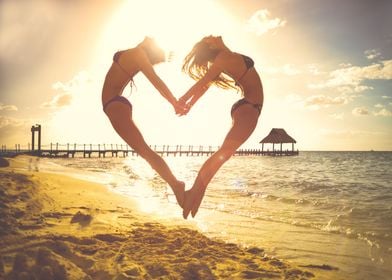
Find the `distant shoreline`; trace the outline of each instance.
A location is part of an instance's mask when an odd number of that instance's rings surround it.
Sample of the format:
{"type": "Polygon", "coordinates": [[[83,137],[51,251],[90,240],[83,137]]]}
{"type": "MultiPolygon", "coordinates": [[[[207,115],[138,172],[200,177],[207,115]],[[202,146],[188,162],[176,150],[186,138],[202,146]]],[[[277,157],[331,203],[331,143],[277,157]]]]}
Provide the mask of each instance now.
{"type": "MultiPolygon", "coordinates": [[[[301,150],[300,149],[299,154],[304,153],[334,153],[332,152],[339,153],[392,153],[392,150],[301,150]]],[[[31,154],[26,152],[19,152],[21,153],[10,151],[6,151],[8,152],[0,152],[0,158],[12,158],[19,155],[38,156],[38,155],[31,154]]],[[[243,156],[253,156],[257,157],[260,155],[254,155],[248,154],[250,155],[240,155],[243,156]]],[[[58,156],[58,158],[72,158],[70,157],[62,156],[58,156]]],[[[166,156],[174,156],[169,154],[163,153],[166,156]]],[[[99,158],[98,156],[94,156],[93,158],[99,158]]],[[[84,158],[79,156],[78,156],[77,158],[84,158]]],[[[138,155],[133,155],[136,156],[138,155]]],[[[207,155],[202,155],[205,156],[207,155]]]]}

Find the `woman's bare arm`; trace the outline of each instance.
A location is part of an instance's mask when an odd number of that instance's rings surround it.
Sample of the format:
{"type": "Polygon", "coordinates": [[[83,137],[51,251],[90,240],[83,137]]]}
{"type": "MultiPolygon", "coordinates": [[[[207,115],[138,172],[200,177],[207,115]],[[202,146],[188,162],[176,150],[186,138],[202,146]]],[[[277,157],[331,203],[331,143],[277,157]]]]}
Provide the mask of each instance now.
{"type": "Polygon", "coordinates": [[[217,76],[219,76],[223,69],[221,65],[222,61],[218,56],[216,60],[211,66],[205,75],[190,88],[180,99],[180,101],[187,103],[188,107],[192,107],[208,89],[210,85],[217,76]]]}
{"type": "Polygon", "coordinates": [[[139,66],[141,71],[158,91],[167,101],[175,107],[177,106],[177,100],[167,86],[162,80],[156,73],[154,69],[147,56],[143,50],[139,50],[137,54],[137,62],[139,66]]]}

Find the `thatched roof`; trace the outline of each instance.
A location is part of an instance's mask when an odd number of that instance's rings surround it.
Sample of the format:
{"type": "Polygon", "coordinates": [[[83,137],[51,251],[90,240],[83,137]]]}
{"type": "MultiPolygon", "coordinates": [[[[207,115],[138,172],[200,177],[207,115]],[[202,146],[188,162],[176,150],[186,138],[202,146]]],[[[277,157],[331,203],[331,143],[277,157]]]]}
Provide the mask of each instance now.
{"type": "Polygon", "coordinates": [[[262,141],[261,139],[260,143],[296,143],[296,140],[289,136],[284,129],[273,128],[270,132],[268,136],[266,136],[262,141]]]}

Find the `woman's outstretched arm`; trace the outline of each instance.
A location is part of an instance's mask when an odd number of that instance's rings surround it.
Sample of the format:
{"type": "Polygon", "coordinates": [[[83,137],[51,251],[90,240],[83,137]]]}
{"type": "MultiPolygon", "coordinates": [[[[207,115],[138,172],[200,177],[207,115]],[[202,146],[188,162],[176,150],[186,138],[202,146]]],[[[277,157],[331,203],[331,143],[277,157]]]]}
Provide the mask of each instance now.
{"type": "Polygon", "coordinates": [[[142,51],[141,50],[139,55],[138,53],[138,63],[142,73],[144,74],[151,83],[158,91],[174,108],[176,112],[181,109],[181,106],[170,90],[160,77],[158,76],[148,58],[146,54],[142,51]]]}
{"type": "Polygon", "coordinates": [[[216,77],[219,76],[222,71],[221,68],[218,63],[214,63],[203,77],[194,84],[179,100],[185,104],[186,103],[188,110],[201,98],[208,89],[211,84],[216,77]]]}

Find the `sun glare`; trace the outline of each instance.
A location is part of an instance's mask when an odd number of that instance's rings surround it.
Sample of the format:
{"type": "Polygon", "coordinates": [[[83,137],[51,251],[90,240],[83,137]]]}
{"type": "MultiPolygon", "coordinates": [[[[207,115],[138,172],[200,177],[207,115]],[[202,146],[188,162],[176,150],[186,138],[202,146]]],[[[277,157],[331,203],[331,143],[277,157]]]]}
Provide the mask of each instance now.
{"type": "Polygon", "coordinates": [[[209,0],[191,1],[174,0],[160,1],[144,0],[146,1],[136,1],[130,0],[121,5],[105,29],[102,34],[102,42],[99,46],[97,56],[100,57],[104,54],[123,48],[128,48],[133,46],[142,40],[146,36],[151,36],[155,38],[165,51],[171,51],[182,56],[186,52],[190,49],[192,45],[205,35],[214,34],[219,34],[223,35],[229,31],[233,21],[228,14],[213,1],[209,0]]]}

